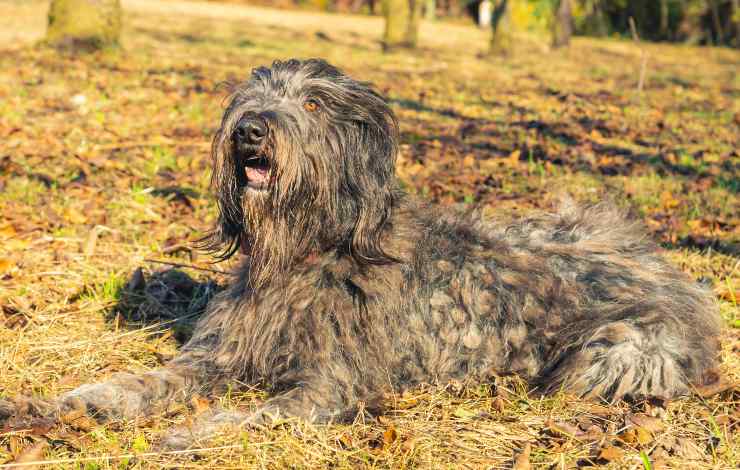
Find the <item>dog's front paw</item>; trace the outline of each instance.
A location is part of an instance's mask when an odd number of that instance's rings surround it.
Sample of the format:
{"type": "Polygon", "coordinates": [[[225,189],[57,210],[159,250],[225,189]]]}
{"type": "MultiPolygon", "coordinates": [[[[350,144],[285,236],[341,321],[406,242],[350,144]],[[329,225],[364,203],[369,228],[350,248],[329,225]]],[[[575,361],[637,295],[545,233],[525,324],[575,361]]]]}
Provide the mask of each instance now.
{"type": "Polygon", "coordinates": [[[205,446],[210,440],[220,433],[250,428],[250,419],[253,415],[241,411],[216,409],[197,417],[189,426],[178,426],[168,429],[159,442],[158,450],[165,451],[191,449],[205,446]]]}
{"type": "Polygon", "coordinates": [[[140,382],[132,375],[127,374],[118,376],[112,380],[101,383],[84,385],[62,395],[58,401],[58,413],[62,417],[78,414],[84,414],[92,417],[99,421],[104,422],[121,418],[134,418],[143,414],[146,407],[146,398],[140,382]]]}

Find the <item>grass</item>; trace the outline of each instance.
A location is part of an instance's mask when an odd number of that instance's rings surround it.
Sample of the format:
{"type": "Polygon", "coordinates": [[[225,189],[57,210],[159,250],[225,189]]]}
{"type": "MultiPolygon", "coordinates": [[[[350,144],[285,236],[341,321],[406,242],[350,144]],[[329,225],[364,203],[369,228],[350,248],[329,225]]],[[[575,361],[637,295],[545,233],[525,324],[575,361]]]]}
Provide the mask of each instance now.
{"type": "MultiPolygon", "coordinates": [[[[419,52],[380,53],[381,20],[373,18],[271,10],[231,5],[128,0],[122,50],[118,54],[72,57],[31,46],[43,34],[45,2],[0,2],[0,42],[11,45],[0,56],[0,397],[51,397],[119,371],[151,369],[170,359],[187,336],[193,319],[228,276],[212,270],[229,271],[190,246],[215,220],[215,204],[208,195],[209,143],[222,112],[222,82],[244,79],[251,68],[279,58],[321,56],[375,85],[389,98],[402,126],[398,174],[407,190],[441,204],[479,204],[490,214],[515,215],[552,207],[564,192],[583,202],[611,198],[643,220],[668,257],[689,274],[713,285],[724,321],[722,374],[732,383],[740,381],[740,250],[737,134],[740,54],[734,50],[646,44],[651,56],[644,93],[635,91],[641,54],[630,42],[576,38],[570,50],[547,52],[542,38],[523,36],[511,58],[480,60],[489,33],[471,27],[442,23],[424,23],[419,52]],[[190,266],[156,276],[164,266],[151,260],[190,266]]],[[[223,435],[198,452],[163,454],[156,452],[157,438],[167,427],[190,420],[199,408],[192,404],[144,421],[39,430],[0,429],[0,463],[11,462],[39,442],[43,447],[35,457],[55,461],[49,468],[510,468],[527,447],[532,468],[565,468],[588,465],[615,468],[736,468],[740,463],[740,395],[736,388],[708,397],[694,396],[672,401],[609,405],[586,403],[563,394],[537,399],[515,378],[499,378],[489,384],[455,383],[417,389],[386,397],[387,411],[377,419],[360,413],[353,424],[314,426],[290,420],[275,428],[223,435]]],[[[218,396],[220,406],[253,409],[266,397],[258,388],[218,396]]]]}

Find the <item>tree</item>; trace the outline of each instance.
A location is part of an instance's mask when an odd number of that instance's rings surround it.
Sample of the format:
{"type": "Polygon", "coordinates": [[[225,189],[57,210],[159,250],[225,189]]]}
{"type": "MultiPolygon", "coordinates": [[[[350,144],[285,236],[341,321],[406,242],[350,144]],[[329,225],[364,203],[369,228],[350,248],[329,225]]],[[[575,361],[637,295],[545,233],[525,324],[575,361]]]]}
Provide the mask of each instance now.
{"type": "Polygon", "coordinates": [[[555,17],[552,23],[553,43],[553,47],[556,48],[563,47],[568,45],[573,31],[572,12],[570,0],[559,0],[557,9],[555,12],[555,17]]]}
{"type": "Polygon", "coordinates": [[[432,21],[436,19],[436,9],[437,7],[436,0],[424,0],[424,18],[427,20],[432,21]]]}
{"type": "Polygon", "coordinates": [[[494,0],[494,6],[491,23],[492,29],[492,33],[489,53],[492,55],[507,55],[511,52],[512,38],[512,26],[510,6],[508,0],[494,0]]]}
{"type": "Polygon", "coordinates": [[[56,46],[68,47],[87,50],[97,50],[118,45],[122,20],[122,11],[120,0],[52,0],[49,9],[46,43],[56,46]]]}
{"type": "Polygon", "coordinates": [[[415,48],[418,40],[418,32],[422,9],[422,0],[383,0],[383,12],[386,19],[386,23],[383,44],[385,50],[389,50],[401,47],[415,48]]]}

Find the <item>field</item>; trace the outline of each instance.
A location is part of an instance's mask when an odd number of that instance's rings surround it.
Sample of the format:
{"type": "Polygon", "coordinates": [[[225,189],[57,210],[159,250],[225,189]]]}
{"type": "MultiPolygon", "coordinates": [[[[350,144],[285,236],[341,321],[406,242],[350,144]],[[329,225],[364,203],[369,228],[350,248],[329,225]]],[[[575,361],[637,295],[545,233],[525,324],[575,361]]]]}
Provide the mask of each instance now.
{"type": "MultiPolygon", "coordinates": [[[[46,460],[45,468],[548,468],[604,465],[611,468],[738,468],[740,461],[740,175],[740,57],[739,51],[577,38],[568,50],[549,51],[546,39],[522,33],[510,58],[486,58],[488,32],[459,24],[423,23],[419,51],[382,54],[379,41],[383,26],[380,18],[275,10],[229,4],[150,0],[127,0],[122,50],[79,57],[33,46],[44,34],[46,1],[0,0],[0,402],[18,397],[48,398],[115,372],[156,368],[175,354],[207,299],[228,280],[229,263],[218,264],[191,245],[214,221],[215,205],[209,194],[210,140],[220,118],[225,89],[218,84],[245,79],[252,67],[288,57],[323,57],[358,78],[372,82],[388,97],[400,120],[403,142],[397,174],[409,191],[442,204],[478,205],[502,218],[552,208],[565,194],[581,201],[613,200],[641,219],[672,261],[716,292],[724,322],[723,360],[718,382],[684,399],[615,405],[587,403],[562,394],[545,399],[532,397],[517,379],[501,378],[490,384],[449,383],[387,397],[387,410],[379,417],[360,415],[353,424],[314,426],[291,420],[276,427],[220,436],[205,449],[177,454],[157,452],[157,436],[172,425],[185,422],[213,404],[202,398],[152,419],[101,425],[82,419],[59,426],[41,420],[4,424],[0,405],[0,463],[46,460]],[[637,90],[643,57],[647,57],[644,88],[637,90]]],[[[259,389],[220,396],[220,406],[251,409],[266,397],[259,389]]]]}

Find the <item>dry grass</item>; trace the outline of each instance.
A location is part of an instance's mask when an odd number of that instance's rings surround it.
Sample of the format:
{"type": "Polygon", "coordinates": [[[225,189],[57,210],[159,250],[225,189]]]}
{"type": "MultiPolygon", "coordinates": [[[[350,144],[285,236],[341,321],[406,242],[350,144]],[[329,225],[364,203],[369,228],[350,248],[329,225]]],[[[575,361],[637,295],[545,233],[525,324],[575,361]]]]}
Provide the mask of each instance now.
{"type": "MultiPolygon", "coordinates": [[[[0,399],[21,395],[50,397],[117,371],[151,369],[174,355],[190,324],[175,318],[196,314],[215,288],[229,277],[199,268],[228,271],[228,266],[214,265],[187,246],[213,221],[214,207],[207,194],[209,141],[222,109],[218,82],[244,78],[251,67],[289,56],[320,56],[373,83],[389,96],[401,121],[404,144],[398,173],[410,190],[441,203],[480,203],[493,213],[511,214],[549,206],[563,190],[582,200],[599,199],[606,193],[644,219],[675,262],[692,275],[713,283],[726,323],[722,371],[729,381],[740,381],[740,272],[738,214],[739,52],[648,44],[651,59],[645,92],[635,92],[641,53],[629,42],[577,39],[571,50],[550,54],[537,37],[522,37],[515,55],[507,60],[477,58],[486,45],[486,32],[457,25],[425,24],[420,52],[382,55],[377,41],[382,25],[379,19],[267,10],[230,5],[128,0],[123,52],[77,58],[27,46],[43,34],[45,2],[0,1],[0,38],[14,41],[0,56],[0,399]],[[151,277],[161,266],[151,258],[195,267],[178,269],[193,277],[151,277]]],[[[737,468],[740,463],[740,395],[736,388],[710,397],[603,407],[560,395],[545,399],[531,398],[518,380],[502,378],[491,384],[450,384],[442,388],[421,388],[387,399],[390,410],[378,419],[360,415],[352,425],[313,426],[289,421],[275,428],[228,435],[209,443],[210,449],[184,454],[153,453],[158,436],[165,428],[192,418],[202,403],[145,421],[30,429],[0,428],[0,463],[26,458],[51,460],[50,468],[329,468],[509,468],[526,447],[533,468],[605,465],[614,468],[737,468]]],[[[265,395],[256,390],[220,397],[223,406],[255,407],[265,395]]]]}

